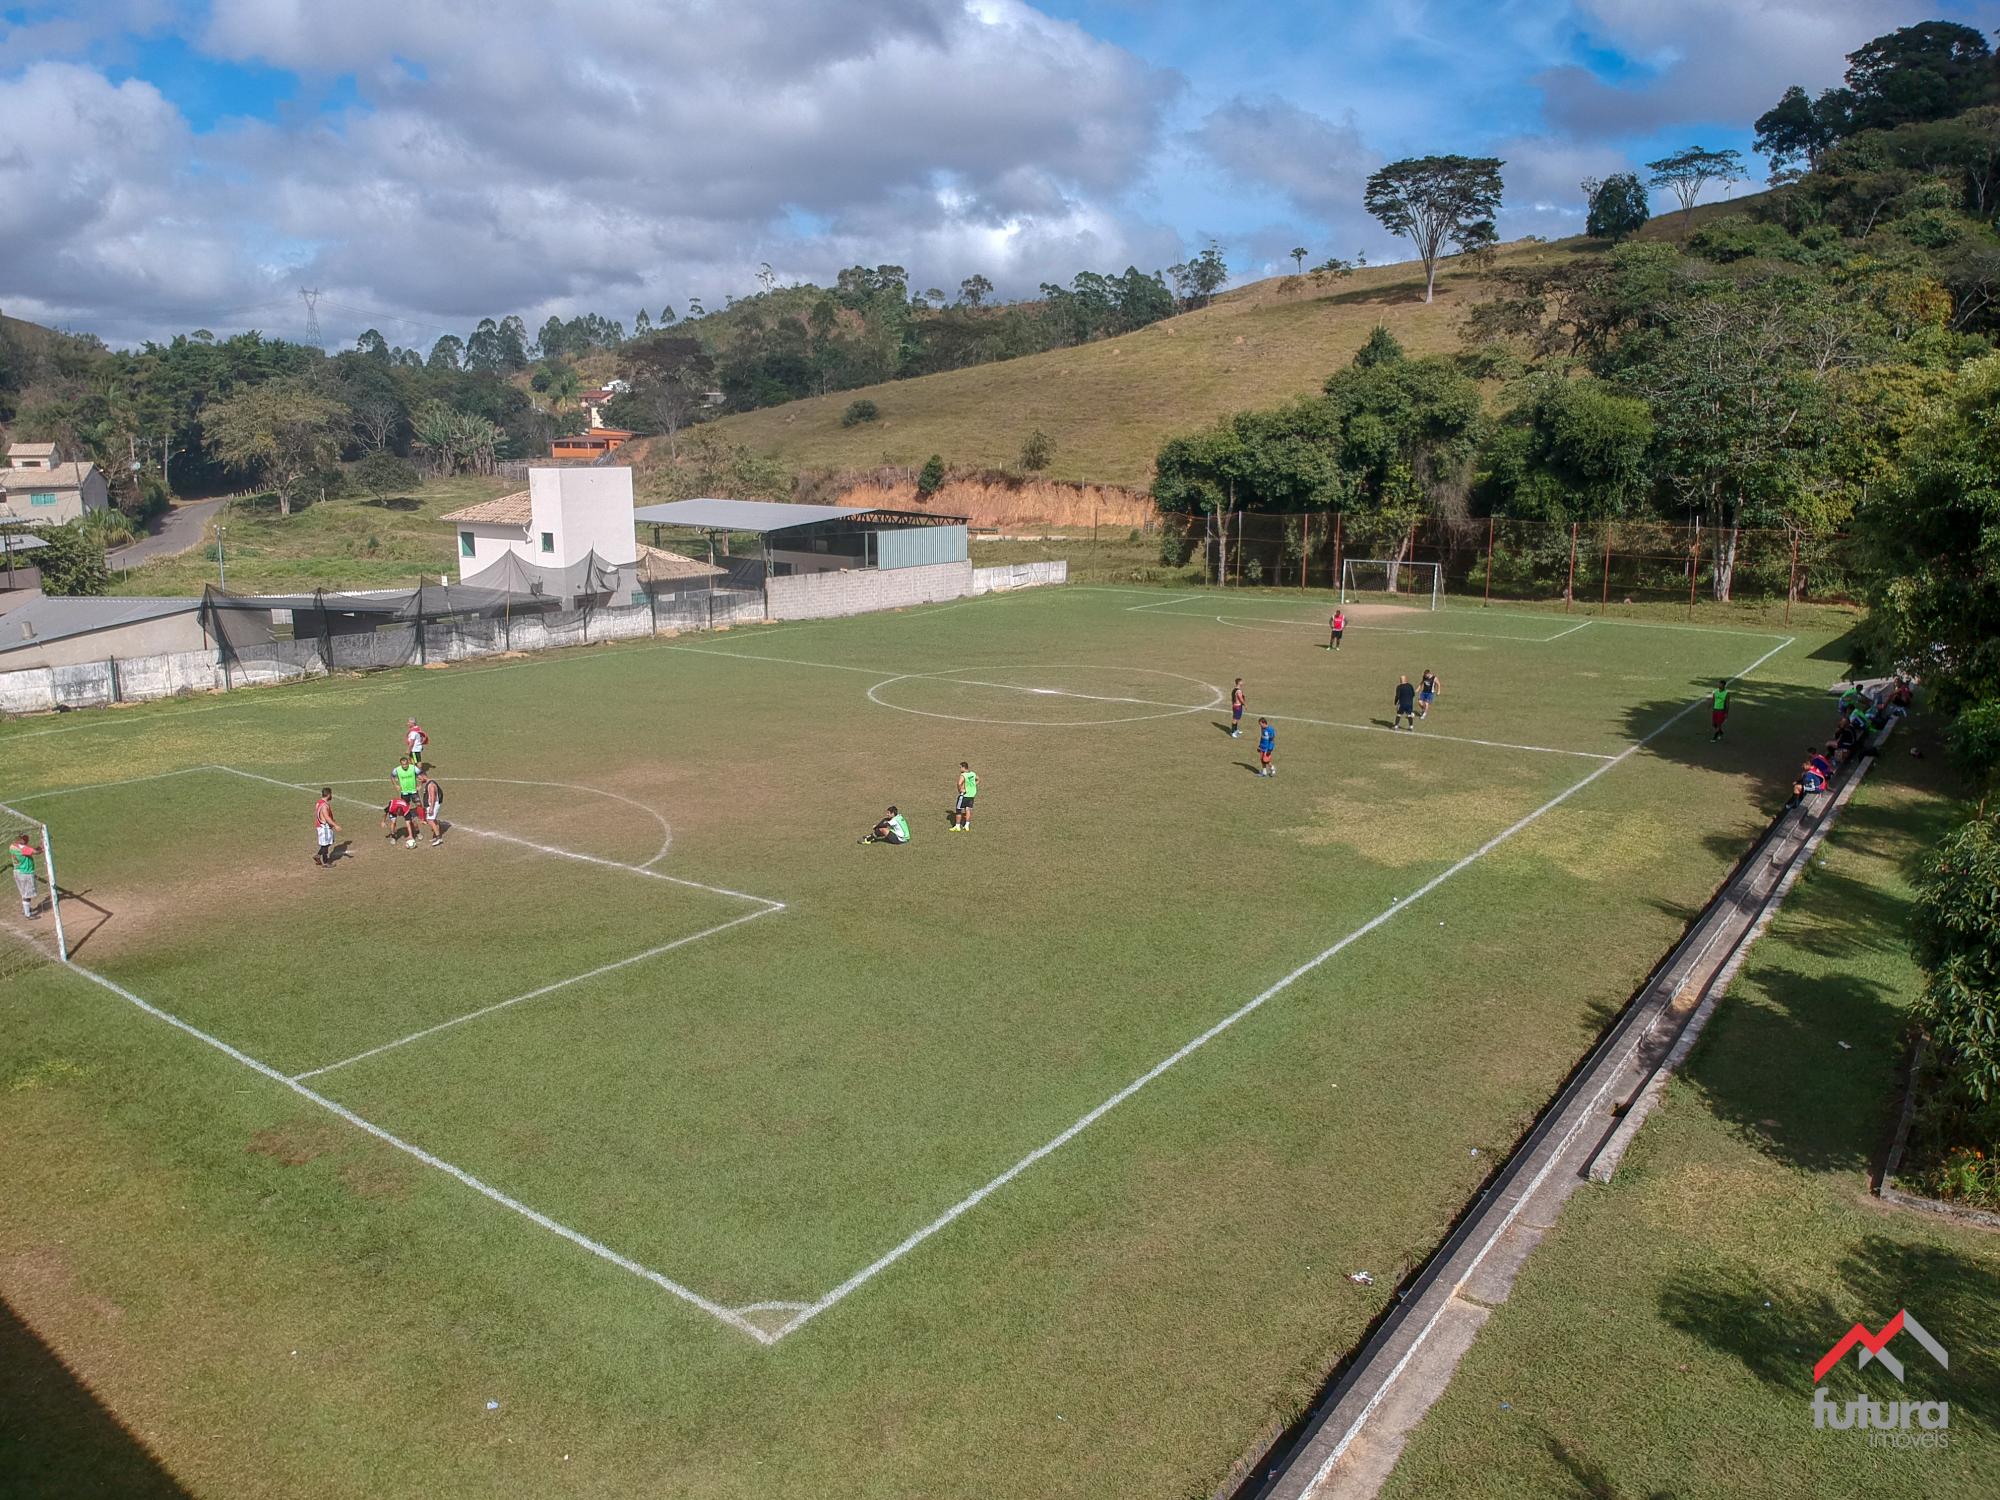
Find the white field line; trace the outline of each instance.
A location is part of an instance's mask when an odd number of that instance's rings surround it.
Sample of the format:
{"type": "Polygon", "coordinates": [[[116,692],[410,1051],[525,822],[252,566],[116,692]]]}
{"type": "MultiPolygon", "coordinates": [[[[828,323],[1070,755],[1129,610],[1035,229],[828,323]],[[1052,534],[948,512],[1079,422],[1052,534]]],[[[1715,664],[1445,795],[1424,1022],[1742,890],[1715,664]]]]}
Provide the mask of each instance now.
{"type": "MultiPolygon", "coordinates": [[[[654,820],[662,829],[663,841],[657,853],[637,867],[642,869],[654,865],[670,851],[672,840],[672,828],[665,818],[654,808],[633,798],[611,791],[579,784],[542,780],[455,775],[452,781],[477,784],[523,786],[568,790],[603,797],[626,804],[654,820]]],[[[333,786],[378,784],[382,777],[349,778],[327,783],[333,786]]]]}
{"type": "Polygon", "coordinates": [[[1411,741],[1430,740],[1528,752],[1561,755],[1612,762],[1622,756],[1564,748],[1509,742],[1502,742],[1423,731],[1410,733],[1377,724],[1352,723],[1273,713],[1263,715],[1276,722],[1289,722],[1356,731],[1403,734],[1411,741]]]}
{"type": "Polygon", "coordinates": [[[197,765],[176,770],[135,777],[117,779],[28,794],[15,798],[22,803],[86,792],[158,781],[213,770],[209,765],[197,765]]]}
{"type": "Polygon", "coordinates": [[[1178,604],[1193,600],[1199,600],[1205,596],[1199,595],[1176,595],[1164,600],[1146,604],[1127,607],[1127,612],[1139,612],[1173,607],[1178,604]]]}
{"type": "Polygon", "coordinates": [[[319,1076],[396,1049],[443,1031],[582,982],[594,979],[661,955],[774,913],[777,907],[764,907],[733,919],[598,967],[542,986],[538,988],[439,1023],[332,1063],[292,1075],[293,1082],[319,1076]]]}
{"type": "MultiPolygon", "coordinates": [[[[654,869],[531,840],[507,833],[481,828],[453,820],[450,825],[453,831],[509,843],[552,856],[624,871],[641,876],[761,905],[773,910],[785,909],[785,903],[743,892],[667,874],[654,869]]],[[[275,778],[229,766],[215,765],[212,769],[296,792],[311,793],[310,785],[284,782],[275,778]]],[[[342,794],[336,799],[351,805],[376,808],[379,804],[342,794]]]]}
{"type": "Polygon", "coordinates": [[[312,1103],[376,1139],[441,1172],[497,1204],[619,1268],[645,1280],[763,1344],[775,1343],[776,1337],[730,1309],[584,1235],[496,1189],[465,1170],[405,1140],[233,1046],[150,1003],[114,981],[71,960],[64,966],[138,1008],[312,1103]]]}
{"type": "MultiPolygon", "coordinates": [[[[1400,900],[1301,965],[1188,1042],[987,1183],[973,1191],[778,1328],[778,1337],[786,1336],[841,1301],[1018,1176],[1071,1141],[1120,1104],[1364,936],[1377,929],[1619,765],[1699,707],[1707,699],[1700,697],[1678,710],[1637,741],[1425,883],[1409,897],[1400,900]]],[[[1743,679],[1793,642],[1788,638],[1735,676],[1743,679]]]]}
{"type": "Polygon", "coordinates": [[[1553,636],[1547,637],[1545,643],[1558,640],[1587,628],[1592,622],[1588,619],[1574,626],[1559,632],[1553,636]]]}
{"type": "Polygon", "coordinates": [[[749,653],[723,651],[698,647],[664,646],[660,649],[686,653],[728,658],[861,673],[884,676],[899,675],[886,670],[845,664],[817,662],[749,653]]]}
{"type": "MultiPolygon", "coordinates": [[[[1447,629],[1412,628],[1349,623],[1346,631],[1363,635],[1398,634],[1466,638],[1505,644],[1545,644],[1572,631],[1566,630],[1555,636],[1523,636],[1489,632],[1456,631],[1447,629]]],[[[1308,629],[1317,632],[1329,628],[1322,622],[1273,619],[1260,621],[1252,617],[1218,615],[1213,616],[1214,622],[1235,629],[1277,633],[1286,629],[1308,629]]]]}

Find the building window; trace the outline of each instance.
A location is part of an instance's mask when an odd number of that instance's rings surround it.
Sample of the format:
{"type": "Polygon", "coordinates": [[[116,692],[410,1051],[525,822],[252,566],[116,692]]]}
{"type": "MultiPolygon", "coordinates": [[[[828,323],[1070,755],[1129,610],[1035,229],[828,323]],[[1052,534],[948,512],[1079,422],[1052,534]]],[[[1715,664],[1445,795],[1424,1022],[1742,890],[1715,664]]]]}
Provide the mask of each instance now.
{"type": "Polygon", "coordinates": [[[54,493],[46,492],[36,492],[31,494],[31,504],[35,506],[53,506],[57,501],[57,497],[54,493]]]}
{"type": "Polygon", "coordinates": [[[463,531],[459,533],[460,554],[462,558],[474,558],[476,550],[476,543],[474,534],[469,531],[463,531]]]}
{"type": "Polygon", "coordinates": [[[540,551],[547,554],[555,552],[555,538],[552,532],[541,532],[540,551]]]}

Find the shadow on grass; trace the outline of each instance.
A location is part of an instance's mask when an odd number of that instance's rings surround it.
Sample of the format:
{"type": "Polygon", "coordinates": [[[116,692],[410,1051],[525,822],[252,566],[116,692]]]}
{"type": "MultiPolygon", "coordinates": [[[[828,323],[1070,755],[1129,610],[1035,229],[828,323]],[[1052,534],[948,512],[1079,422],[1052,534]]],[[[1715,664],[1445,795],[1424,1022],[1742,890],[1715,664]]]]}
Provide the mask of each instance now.
{"type": "Polygon", "coordinates": [[[58,894],[64,916],[64,935],[69,953],[72,957],[82,949],[96,933],[108,923],[114,915],[112,911],[88,899],[88,891],[77,891],[58,887],[58,894]],[[95,919],[76,927],[73,908],[80,908],[94,915],[95,919]]]}
{"type": "Polygon", "coordinates": [[[1833,735],[1839,721],[1836,701],[1822,690],[1792,684],[1730,678],[1729,714],[1721,741],[1714,741],[1708,699],[1719,678],[1691,676],[1677,694],[1637,702],[1624,709],[1624,733],[1631,742],[1645,740],[1644,754],[1729,775],[1753,777],[1774,789],[1769,811],[1775,813],[1789,794],[1792,777],[1810,745],[1817,747],[1833,735]]]}
{"type": "Polygon", "coordinates": [[[188,1493],[19,1317],[5,1300],[0,1298],[0,1492],[16,1495],[119,1497],[123,1500],[168,1500],[188,1493]]]}
{"type": "MultiPolygon", "coordinates": [[[[1993,1431],[1993,1413],[2000,1408],[2000,1364],[1992,1359],[1989,1342],[2000,1313],[1992,1263],[1937,1244],[1903,1242],[1881,1235],[1861,1238],[1823,1284],[1775,1283],[1745,1266],[1708,1266],[1680,1271],[1659,1296],[1664,1321],[1736,1360],[1764,1384],[1805,1397],[1813,1390],[1812,1366],[1857,1321],[1878,1329],[1900,1309],[1909,1308],[1954,1357],[1950,1372],[1940,1370],[1911,1343],[1896,1351],[1905,1359],[1906,1379],[1892,1391],[1898,1400],[1951,1400],[1954,1436],[1964,1425],[1993,1431]]],[[[1828,1372],[1828,1385],[1842,1392],[1857,1388],[1851,1356],[1842,1373],[1828,1372]]],[[[1863,1374],[1859,1384],[1880,1399],[1894,1383],[1863,1374]]]]}
{"type": "MultiPolygon", "coordinates": [[[[1327,295],[1314,300],[1331,305],[1373,305],[1423,302],[1425,285],[1422,279],[1412,279],[1378,287],[1362,288],[1327,295]]],[[[1438,291],[1447,291],[1446,287],[1441,284],[1438,291]]]]}
{"type": "Polygon", "coordinates": [[[402,513],[416,512],[422,509],[422,501],[413,498],[401,497],[386,498],[361,501],[364,506],[402,513]]]}
{"type": "Polygon", "coordinates": [[[1553,1461],[1568,1477],[1574,1487],[1557,1493],[1564,1496],[1574,1495],[1581,1500],[1676,1500],[1676,1492],[1667,1490],[1648,1490],[1644,1494],[1619,1487],[1603,1465],[1583,1455],[1552,1433],[1544,1432],[1544,1443],[1553,1461]]]}

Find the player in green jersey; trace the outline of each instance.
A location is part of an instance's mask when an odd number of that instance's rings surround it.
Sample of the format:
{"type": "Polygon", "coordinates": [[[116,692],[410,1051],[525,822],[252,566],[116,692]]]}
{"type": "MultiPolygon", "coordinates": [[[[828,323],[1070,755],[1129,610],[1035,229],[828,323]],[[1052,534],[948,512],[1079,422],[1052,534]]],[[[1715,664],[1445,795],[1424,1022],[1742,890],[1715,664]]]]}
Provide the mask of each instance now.
{"type": "Polygon", "coordinates": [[[962,761],[958,778],[958,793],[950,828],[951,832],[969,830],[970,820],[978,790],[978,778],[967,762],[962,761]]]}

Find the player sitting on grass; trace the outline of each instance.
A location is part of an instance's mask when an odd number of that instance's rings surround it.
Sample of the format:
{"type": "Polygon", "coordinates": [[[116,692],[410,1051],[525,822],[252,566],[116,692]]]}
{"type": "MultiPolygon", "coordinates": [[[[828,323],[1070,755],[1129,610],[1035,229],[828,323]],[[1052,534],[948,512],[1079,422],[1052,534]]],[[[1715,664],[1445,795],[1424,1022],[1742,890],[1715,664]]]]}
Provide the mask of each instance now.
{"type": "Polygon", "coordinates": [[[908,822],[895,805],[890,805],[883,819],[869,833],[857,842],[862,844],[883,843],[902,845],[910,842],[910,830],[908,822]]]}
{"type": "Polygon", "coordinates": [[[970,821],[978,791],[978,778],[967,762],[962,761],[958,778],[958,789],[956,801],[949,827],[951,831],[969,831],[970,821]]]}
{"type": "Polygon", "coordinates": [[[1417,694],[1419,718],[1427,718],[1432,703],[1441,691],[1441,680],[1433,669],[1424,669],[1417,694]]]}
{"type": "Polygon", "coordinates": [[[1395,704],[1392,730],[1402,728],[1404,718],[1409,720],[1408,728],[1414,733],[1416,726],[1415,695],[1416,691],[1406,675],[1401,675],[1395,691],[1395,704]]]}

